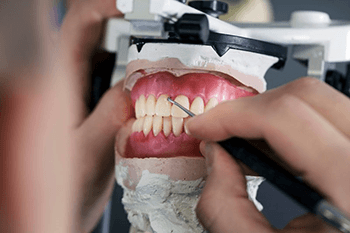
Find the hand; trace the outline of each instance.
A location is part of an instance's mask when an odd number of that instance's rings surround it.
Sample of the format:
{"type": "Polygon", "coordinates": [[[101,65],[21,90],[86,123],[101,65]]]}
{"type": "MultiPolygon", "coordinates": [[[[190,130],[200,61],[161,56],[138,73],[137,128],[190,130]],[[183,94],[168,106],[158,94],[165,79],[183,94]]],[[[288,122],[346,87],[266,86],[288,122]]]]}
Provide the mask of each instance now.
{"type": "Polygon", "coordinates": [[[89,115],[86,106],[89,93],[89,77],[91,70],[91,60],[98,50],[106,19],[121,14],[115,7],[115,0],[97,0],[75,1],[70,7],[55,43],[48,43],[47,35],[52,33],[48,25],[50,21],[45,17],[45,3],[50,2],[42,0],[34,9],[38,9],[38,32],[41,44],[39,45],[41,56],[33,56],[34,65],[29,67],[24,79],[16,79],[17,81],[9,81],[9,85],[0,85],[2,97],[1,102],[0,127],[1,125],[0,139],[1,145],[7,145],[1,148],[2,155],[0,161],[3,173],[0,180],[1,187],[5,187],[2,192],[1,203],[6,203],[5,210],[0,212],[0,228],[2,232],[90,232],[101,216],[112,192],[114,181],[114,139],[117,132],[132,113],[131,102],[126,93],[122,91],[122,82],[107,91],[93,112],[89,115]]]}
{"type": "MultiPolygon", "coordinates": [[[[234,136],[252,139],[264,139],[277,154],[276,161],[281,162],[310,185],[326,196],[328,200],[350,216],[350,199],[348,194],[350,190],[350,139],[350,119],[347,115],[350,111],[350,100],[343,95],[324,83],[312,78],[303,78],[260,95],[225,102],[218,105],[215,109],[188,121],[186,126],[191,135],[206,141],[219,141],[234,136]]],[[[246,182],[239,165],[220,147],[214,143],[202,143],[200,148],[206,158],[210,172],[205,188],[197,207],[197,214],[202,224],[211,232],[276,232],[268,222],[247,197],[246,182]]],[[[310,213],[289,223],[281,232],[331,232],[336,231],[310,213]]]]}
{"type": "Polygon", "coordinates": [[[91,65],[91,61],[98,49],[105,27],[106,19],[113,17],[121,17],[122,15],[116,8],[116,0],[93,0],[89,1],[76,1],[72,2],[61,29],[61,39],[60,48],[63,52],[64,68],[70,70],[71,75],[73,80],[77,82],[76,97],[78,109],[82,109],[76,119],[76,127],[71,128],[75,138],[76,150],[76,160],[78,180],[76,189],[81,191],[77,197],[79,209],[78,218],[81,217],[81,226],[84,231],[91,231],[97,223],[101,216],[113,190],[115,181],[114,172],[114,146],[115,136],[123,124],[130,116],[132,112],[131,101],[126,93],[122,89],[123,86],[122,81],[106,93],[93,113],[87,117],[86,112],[86,98],[89,88],[87,84],[91,65]]]}

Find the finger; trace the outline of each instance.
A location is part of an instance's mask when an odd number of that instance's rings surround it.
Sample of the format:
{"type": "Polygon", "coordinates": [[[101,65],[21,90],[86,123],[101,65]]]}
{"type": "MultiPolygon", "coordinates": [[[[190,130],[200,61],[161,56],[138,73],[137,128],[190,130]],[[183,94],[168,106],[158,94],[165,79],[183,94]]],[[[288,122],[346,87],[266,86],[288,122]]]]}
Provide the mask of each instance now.
{"type": "Polygon", "coordinates": [[[244,98],[224,103],[218,106],[213,111],[209,111],[205,114],[198,116],[187,122],[187,129],[193,135],[199,138],[207,140],[220,140],[234,136],[249,138],[264,138],[281,157],[288,164],[305,178],[305,180],[320,190],[326,195],[333,198],[332,199],[337,205],[350,213],[350,201],[346,195],[350,192],[350,187],[343,177],[349,177],[350,173],[347,167],[350,162],[348,139],[317,112],[304,102],[295,97],[288,95],[272,100],[265,98],[266,94],[254,97],[244,98]]]}
{"type": "MultiPolygon", "coordinates": [[[[106,168],[111,168],[114,166],[113,161],[113,154],[114,140],[117,133],[124,123],[129,119],[133,112],[131,102],[126,92],[123,91],[123,84],[121,81],[105,94],[94,111],[81,126],[76,129],[77,138],[83,140],[81,143],[83,147],[83,151],[86,151],[87,155],[83,157],[85,166],[89,166],[87,170],[99,164],[106,168]],[[106,161],[102,156],[97,156],[105,154],[109,154],[109,160],[106,161]]],[[[109,169],[101,169],[105,171],[109,169]]]]}
{"type": "MultiPolygon", "coordinates": [[[[1,205],[0,216],[0,228],[2,232],[71,232],[74,216],[71,187],[75,187],[76,183],[71,179],[72,171],[71,151],[68,145],[69,137],[66,119],[69,113],[56,96],[55,89],[46,83],[48,73],[41,72],[42,76],[35,72],[28,72],[25,76],[19,77],[31,82],[11,81],[0,87],[0,129],[0,169],[2,174],[0,180],[1,193],[0,198],[1,205]],[[37,76],[36,81],[30,78],[37,76]]],[[[34,67],[25,67],[29,70],[34,67]]]]}
{"type": "Polygon", "coordinates": [[[90,229],[99,218],[105,205],[100,203],[106,203],[108,200],[112,191],[114,180],[113,170],[114,166],[114,142],[116,134],[122,126],[129,118],[133,112],[130,100],[126,92],[123,91],[123,83],[119,82],[116,86],[109,90],[103,97],[100,103],[93,112],[75,132],[75,137],[77,141],[78,148],[83,156],[76,158],[82,160],[77,162],[82,170],[81,175],[82,183],[91,185],[87,188],[90,194],[87,199],[82,199],[84,208],[81,213],[86,221],[83,225],[86,225],[85,229],[90,229]],[[101,197],[96,202],[95,197],[101,197]],[[88,213],[91,216],[84,216],[88,213]]]}
{"type": "MultiPolygon", "coordinates": [[[[72,5],[67,14],[62,25],[61,32],[61,41],[64,46],[62,48],[66,54],[71,55],[67,57],[73,64],[79,63],[83,64],[90,61],[92,53],[95,51],[99,44],[104,28],[104,24],[105,20],[113,16],[122,16],[121,12],[116,9],[116,0],[89,0],[87,1],[77,1],[72,5]]],[[[80,70],[85,67],[79,67],[80,70]]]]}
{"type": "MultiPolygon", "coordinates": [[[[85,108],[85,104],[88,87],[88,79],[90,71],[92,57],[98,47],[105,28],[105,21],[112,16],[117,16],[122,14],[116,8],[116,0],[89,0],[87,1],[75,1],[70,8],[66,16],[62,25],[60,39],[60,54],[63,65],[68,72],[69,70],[69,77],[66,77],[74,87],[74,93],[76,98],[73,98],[72,103],[78,108],[82,110],[85,108]]],[[[80,121],[85,117],[85,113],[81,112],[80,121]]]]}
{"type": "Polygon", "coordinates": [[[204,146],[202,142],[201,147],[201,152],[206,157],[207,165],[209,169],[209,175],[207,179],[206,184],[196,209],[197,216],[204,227],[210,232],[218,232],[222,233],[227,232],[273,232],[271,226],[261,213],[257,210],[254,204],[248,199],[248,195],[246,189],[246,180],[240,168],[234,161],[221,147],[214,143],[208,143],[204,146]]]}
{"type": "Polygon", "coordinates": [[[302,78],[274,90],[270,94],[270,98],[278,98],[278,96],[282,96],[286,93],[297,97],[301,99],[309,105],[324,117],[336,127],[336,128],[349,137],[350,137],[350,119],[347,114],[350,112],[350,103],[349,98],[327,84],[315,78],[306,77],[308,78],[302,78]]]}
{"type": "MultiPolygon", "coordinates": [[[[117,134],[116,136],[115,145],[115,154],[119,154],[119,158],[120,157],[124,156],[127,149],[128,140],[133,132],[132,131],[132,126],[134,123],[136,119],[135,118],[131,118],[126,123],[120,130],[117,134]]],[[[118,156],[115,157],[118,158],[118,156]]],[[[115,162],[118,163],[118,161],[115,162]]]]}

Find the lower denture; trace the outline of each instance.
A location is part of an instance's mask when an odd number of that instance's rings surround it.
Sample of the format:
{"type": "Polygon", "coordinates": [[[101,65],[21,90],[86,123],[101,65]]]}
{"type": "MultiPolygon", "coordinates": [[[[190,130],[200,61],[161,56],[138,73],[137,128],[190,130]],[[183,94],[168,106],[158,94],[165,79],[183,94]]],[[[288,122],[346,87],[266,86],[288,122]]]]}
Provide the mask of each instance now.
{"type": "Polygon", "coordinates": [[[255,95],[254,93],[234,85],[224,78],[208,73],[190,73],[177,77],[168,72],[160,72],[140,78],[133,87],[131,93],[131,98],[136,109],[136,113],[137,119],[133,126],[133,131],[127,143],[125,157],[129,158],[168,157],[176,157],[180,156],[195,157],[201,156],[199,149],[199,140],[187,135],[183,128],[184,122],[188,119],[188,115],[181,110],[173,109],[170,114],[169,110],[160,112],[161,116],[156,115],[161,111],[155,104],[157,100],[166,103],[166,96],[179,100],[185,107],[190,108],[196,114],[200,114],[212,108],[222,101],[255,95]],[[146,104],[145,109],[139,109],[140,101],[146,104]]]}

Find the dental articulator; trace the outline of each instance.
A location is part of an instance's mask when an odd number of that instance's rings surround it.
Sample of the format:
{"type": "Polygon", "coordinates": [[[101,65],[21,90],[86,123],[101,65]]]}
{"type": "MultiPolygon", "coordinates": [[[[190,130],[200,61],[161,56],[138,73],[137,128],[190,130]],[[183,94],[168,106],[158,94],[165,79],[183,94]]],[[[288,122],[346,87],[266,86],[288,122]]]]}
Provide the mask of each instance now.
{"type": "MultiPolygon", "coordinates": [[[[287,46],[292,49],[292,58],[307,66],[307,75],[315,77],[329,84],[350,97],[350,65],[345,76],[336,70],[336,63],[350,63],[350,22],[331,20],[328,14],[322,12],[308,11],[300,11],[292,13],[290,21],[254,24],[244,23],[229,23],[221,20],[217,17],[228,12],[228,4],[217,1],[203,1],[149,0],[117,0],[117,8],[124,13],[124,19],[112,19],[108,21],[103,43],[104,49],[110,53],[112,57],[108,65],[109,73],[113,73],[113,83],[123,78],[128,72],[127,65],[133,61],[145,59],[152,61],[158,61],[164,58],[176,58],[188,67],[198,68],[205,67],[211,62],[215,62],[229,66],[238,71],[238,75],[259,77],[260,83],[256,91],[261,92],[266,91],[265,73],[270,68],[280,69],[284,67],[287,57],[287,46]]],[[[350,232],[350,220],[337,209],[326,201],[316,192],[269,160],[243,139],[235,138],[218,143],[224,148],[235,158],[240,160],[300,203],[309,210],[344,232],[350,232]]],[[[101,83],[110,83],[110,79],[99,79],[94,81],[93,86],[97,84],[102,88],[97,88],[93,94],[96,102],[106,89],[101,83]]],[[[249,79],[246,79],[244,85],[250,86],[249,79]]],[[[185,108],[183,110],[192,117],[191,112],[185,108]]],[[[168,99],[173,104],[178,104],[172,100],[168,99]]]]}

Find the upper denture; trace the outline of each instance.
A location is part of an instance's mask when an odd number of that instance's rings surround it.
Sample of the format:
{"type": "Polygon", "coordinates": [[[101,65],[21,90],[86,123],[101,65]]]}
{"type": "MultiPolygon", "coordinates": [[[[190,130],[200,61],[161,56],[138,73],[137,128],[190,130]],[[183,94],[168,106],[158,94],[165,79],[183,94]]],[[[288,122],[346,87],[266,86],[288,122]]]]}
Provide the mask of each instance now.
{"type": "Polygon", "coordinates": [[[234,99],[245,96],[252,96],[255,94],[234,85],[225,79],[209,73],[188,73],[178,77],[168,72],[161,72],[148,75],[139,79],[133,87],[131,93],[131,98],[135,107],[136,100],[142,95],[147,99],[148,95],[153,95],[157,100],[163,93],[174,99],[178,96],[181,95],[187,96],[191,104],[196,97],[201,97],[206,105],[211,98],[215,97],[220,102],[224,100],[234,99]]]}

